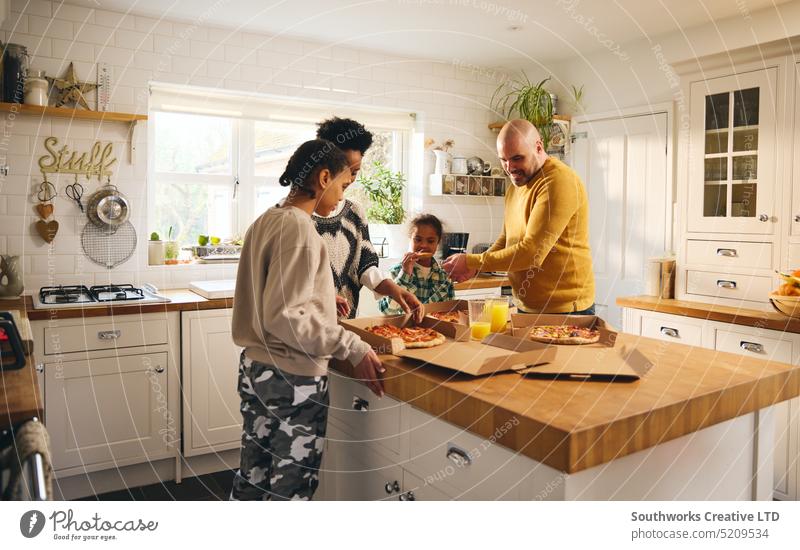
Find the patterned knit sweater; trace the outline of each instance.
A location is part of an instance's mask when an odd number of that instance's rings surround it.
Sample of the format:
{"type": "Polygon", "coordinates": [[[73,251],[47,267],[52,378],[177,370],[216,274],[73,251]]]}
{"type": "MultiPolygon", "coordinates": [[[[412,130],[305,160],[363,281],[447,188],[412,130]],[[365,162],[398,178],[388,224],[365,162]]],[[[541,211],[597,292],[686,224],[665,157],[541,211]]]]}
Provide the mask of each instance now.
{"type": "Polygon", "coordinates": [[[350,318],[354,317],[358,308],[359,294],[362,286],[360,278],[369,267],[378,267],[378,257],[370,241],[366,217],[361,207],[346,198],[340,213],[328,218],[312,216],[318,232],[325,243],[330,261],[337,294],[345,298],[350,306],[350,318]]]}

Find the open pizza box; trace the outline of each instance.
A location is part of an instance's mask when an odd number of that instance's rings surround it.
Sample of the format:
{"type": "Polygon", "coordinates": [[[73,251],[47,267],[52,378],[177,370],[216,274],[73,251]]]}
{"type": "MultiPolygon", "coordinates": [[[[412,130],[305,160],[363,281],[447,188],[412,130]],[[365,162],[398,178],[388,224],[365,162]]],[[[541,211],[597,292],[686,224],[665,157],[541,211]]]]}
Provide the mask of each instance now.
{"type": "MultiPolygon", "coordinates": [[[[430,317],[440,323],[444,323],[460,325],[469,325],[469,300],[460,299],[451,301],[439,302],[431,302],[424,305],[426,317],[430,317]],[[459,323],[451,323],[433,318],[429,314],[438,312],[457,312],[460,318],[459,323]]],[[[510,322],[512,314],[517,313],[517,308],[510,304],[508,321],[510,322]]],[[[506,299],[506,297],[497,297],[506,299]]],[[[433,328],[436,329],[435,325],[433,328]]]]}
{"type": "Polygon", "coordinates": [[[414,324],[409,315],[396,317],[371,317],[341,320],[341,324],[356,334],[375,348],[377,353],[386,353],[417,360],[429,364],[446,368],[475,376],[510,370],[516,367],[530,366],[554,360],[556,353],[554,346],[524,340],[507,335],[491,334],[480,342],[471,340],[468,327],[464,326],[467,332],[462,333],[453,327],[462,327],[451,323],[441,323],[432,318],[426,318],[418,325],[436,330],[445,335],[446,339],[445,343],[429,348],[407,349],[400,338],[387,339],[368,332],[366,328],[373,325],[390,324],[400,327],[414,324]]]}
{"type": "Polygon", "coordinates": [[[618,334],[616,330],[603,319],[595,315],[538,314],[513,314],[511,318],[511,335],[525,339],[532,327],[547,325],[564,325],[584,327],[598,330],[600,338],[597,343],[578,346],[573,345],[557,347],[562,348],[589,347],[614,347],[618,334]]]}

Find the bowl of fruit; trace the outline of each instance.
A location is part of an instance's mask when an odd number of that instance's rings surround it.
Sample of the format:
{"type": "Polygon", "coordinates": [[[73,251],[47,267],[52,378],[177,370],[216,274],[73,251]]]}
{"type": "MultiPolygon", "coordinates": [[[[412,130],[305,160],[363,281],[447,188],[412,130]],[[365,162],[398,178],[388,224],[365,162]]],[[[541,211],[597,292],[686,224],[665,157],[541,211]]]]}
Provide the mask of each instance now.
{"type": "Polygon", "coordinates": [[[786,315],[796,318],[800,318],[800,270],[796,270],[791,273],[776,272],[784,282],[777,290],[772,291],[769,295],[769,299],[775,309],[786,315]]]}

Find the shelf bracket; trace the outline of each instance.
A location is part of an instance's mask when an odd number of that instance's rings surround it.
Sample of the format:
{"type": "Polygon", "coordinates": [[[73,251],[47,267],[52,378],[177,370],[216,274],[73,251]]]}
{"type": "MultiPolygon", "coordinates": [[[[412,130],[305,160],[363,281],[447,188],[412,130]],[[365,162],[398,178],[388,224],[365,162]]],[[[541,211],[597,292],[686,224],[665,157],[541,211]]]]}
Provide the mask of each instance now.
{"type": "Polygon", "coordinates": [[[129,164],[135,164],[137,144],[137,139],[138,135],[137,128],[139,127],[138,120],[134,120],[130,122],[128,135],[129,141],[129,164]]]}

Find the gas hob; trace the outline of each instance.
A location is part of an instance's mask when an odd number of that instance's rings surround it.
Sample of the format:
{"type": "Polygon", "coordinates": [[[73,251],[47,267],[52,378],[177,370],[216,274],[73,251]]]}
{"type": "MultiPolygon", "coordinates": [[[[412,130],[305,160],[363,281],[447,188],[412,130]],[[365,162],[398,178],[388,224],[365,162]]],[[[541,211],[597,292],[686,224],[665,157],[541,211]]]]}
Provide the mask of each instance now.
{"type": "Polygon", "coordinates": [[[128,304],[132,305],[170,302],[170,299],[159,294],[157,289],[151,285],[145,284],[140,288],[134,286],[130,284],[118,284],[114,285],[101,285],[89,287],[82,285],[46,287],[41,288],[38,294],[33,297],[33,304],[35,309],[55,309],[93,307],[107,305],[128,304]]]}

